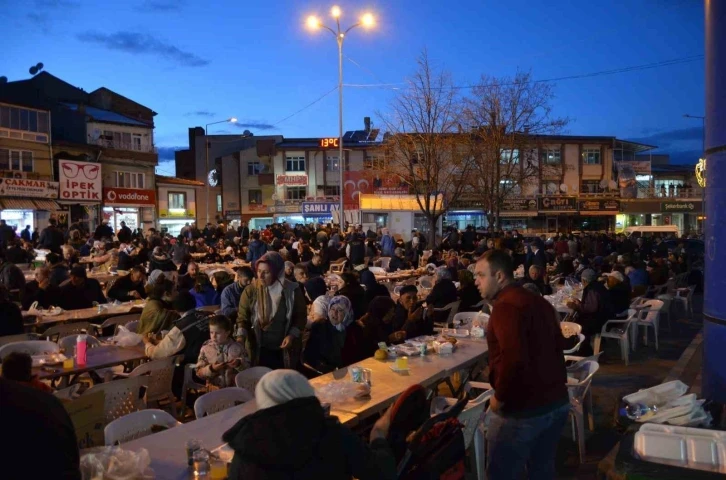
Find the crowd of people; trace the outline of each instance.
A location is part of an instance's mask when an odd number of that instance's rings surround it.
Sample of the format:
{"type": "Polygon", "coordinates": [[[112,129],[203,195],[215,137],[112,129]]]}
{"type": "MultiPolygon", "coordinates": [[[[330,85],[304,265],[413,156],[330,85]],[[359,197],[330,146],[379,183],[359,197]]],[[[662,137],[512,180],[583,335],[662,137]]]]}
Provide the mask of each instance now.
{"type": "MultiPolygon", "coordinates": [[[[604,322],[627,309],[632,297],[644,294],[648,286],[664,284],[672,274],[691,272],[695,259],[679,244],[670,251],[662,238],[627,238],[622,235],[558,235],[553,238],[520,236],[518,232],[478,232],[471,226],[461,232],[451,227],[429,250],[425,236],[415,230],[407,242],[383,228],[365,231],[358,225],[342,231],[330,225],[271,225],[260,231],[250,230],[243,222],[240,228],[187,225],[175,239],[151,228],[142,235],[123,226],[115,233],[106,221],[91,233],[78,224],[63,230],[52,221],[35,239],[1,237],[0,257],[0,336],[24,331],[20,309],[59,307],[69,310],[86,308],[109,301],[146,300],[136,331],[143,336],[146,356],[152,359],[183,355],[182,367],[174,374],[173,391],[180,397],[184,364],[195,364],[197,380],[220,389],[234,384],[235,374],[252,366],[264,366],[281,373],[279,383],[256,397],[270,399],[270,412],[260,412],[242,422],[290,422],[288,401],[317,418],[319,402],[310,400],[307,379],[353,364],[374,354],[380,342],[395,344],[420,335],[432,334],[441,308],[459,299],[459,311],[479,311],[484,304],[493,307],[487,334],[495,419],[490,427],[490,446],[502,461],[493,461],[492,473],[527,459],[551,470],[556,441],[569,409],[562,352],[567,348],[559,328],[557,314],[542,296],[551,294],[556,285],[569,279],[583,283],[583,300],[570,304],[587,337],[600,331],[604,322]],[[431,284],[422,289],[413,282],[401,286],[393,295],[391,283],[379,283],[372,268],[381,257],[389,257],[388,272],[425,266],[432,273],[431,284]],[[33,262],[34,248],[47,249],[46,264],[35,268],[34,280],[26,283],[20,264],[33,262]],[[89,267],[96,271],[128,271],[104,287],[88,275],[89,267]],[[325,273],[342,258],[348,261],[338,284],[326,282],[325,273]],[[237,261],[245,262],[231,273],[221,267],[211,277],[203,272],[205,265],[237,261]],[[517,439],[524,419],[529,419],[537,440],[517,439]],[[517,267],[523,268],[523,278],[515,279],[517,267]],[[91,264],[78,263],[81,257],[90,257],[91,264]],[[218,306],[214,314],[199,308],[218,306]]],[[[250,431],[236,427],[226,434],[232,446],[242,448],[251,440],[250,431]]],[[[359,472],[373,472],[385,479],[388,457],[371,470],[369,465],[359,465],[359,472]]],[[[258,472],[259,464],[237,465],[241,472],[258,472]]],[[[302,421],[299,436],[316,430],[302,421]]],[[[26,372],[17,377],[30,385],[33,381],[26,372]]],[[[251,463],[267,461],[261,458],[246,458],[251,463]]],[[[374,447],[357,445],[351,452],[374,447]]],[[[387,427],[382,422],[376,440],[387,427]]],[[[491,478],[504,478],[502,470],[491,478]]]]}

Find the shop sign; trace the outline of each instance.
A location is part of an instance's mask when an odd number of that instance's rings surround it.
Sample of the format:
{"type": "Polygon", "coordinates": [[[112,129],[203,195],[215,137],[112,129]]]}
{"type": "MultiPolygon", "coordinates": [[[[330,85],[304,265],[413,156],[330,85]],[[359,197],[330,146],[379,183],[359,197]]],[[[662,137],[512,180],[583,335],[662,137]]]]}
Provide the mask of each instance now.
{"type": "Polygon", "coordinates": [[[308,186],[308,176],[303,174],[304,175],[290,175],[280,174],[276,176],[276,186],[308,186]]]}
{"type": "Polygon", "coordinates": [[[59,183],[48,181],[17,178],[0,178],[0,196],[39,198],[58,198],[59,183]]]}
{"type": "Polygon", "coordinates": [[[159,218],[194,218],[196,214],[192,211],[184,209],[177,209],[167,210],[159,209],[159,218]]]}
{"type": "Polygon", "coordinates": [[[688,213],[700,210],[700,205],[696,202],[661,202],[661,212],[676,213],[682,213],[680,212],[688,213]]]}
{"type": "Polygon", "coordinates": [[[63,200],[86,202],[101,202],[102,198],[102,176],[101,174],[102,166],[97,163],[61,159],[59,162],[59,187],[60,191],[59,198],[63,200]]]}
{"type": "Polygon", "coordinates": [[[537,199],[533,198],[507,198],[502,201],[500,212],[519,211],[524,211],[537,212],[538,208],[538,204],[537,199]]]}
{"type": "Polygon", "coordinates": [[[266,212],[268,211],[268,207],[266,205],[262,204],[249,204],[247,208],[249,212],[266,212]]]}
{"type": "Polygon", "coordinates": [[[406,185],[402,185],[400,186],[387,187],[383,186],[379,187],[374,186],[374,193],[378,195],[409,195],[409,187],[406,185]]]}
{"type": "Polygon", "coordinates": [[[338,209],[339,205],[335,203],[325,202],[303,202],[301,205],[302,209],[302,213],[308,215],[312,216],[317,215],[325,216],[332,215],[332,211],[338,209]]]}
{"type": "Polygon", "coordinates": [[[103,188],[105,206],[106,205],[121,205],[119,206],[130,205],[153,206],[156,204],[156,199],[155,190],[147,190],[120,188],[103,188]]]}
{"type": "Polygon", "coordinates": [[[538,210],[546,212],[577,212],[577,198],[572,196],[542,196],[538,198],[538,210]]]}
{"type": "Polygon", "coordinates": [[[579,200],[579,209],[581,213],[587,213],[602,212],[615,214],[620,211],[620,201],[612,199],[592,199],[588,200],[579,200]]]}

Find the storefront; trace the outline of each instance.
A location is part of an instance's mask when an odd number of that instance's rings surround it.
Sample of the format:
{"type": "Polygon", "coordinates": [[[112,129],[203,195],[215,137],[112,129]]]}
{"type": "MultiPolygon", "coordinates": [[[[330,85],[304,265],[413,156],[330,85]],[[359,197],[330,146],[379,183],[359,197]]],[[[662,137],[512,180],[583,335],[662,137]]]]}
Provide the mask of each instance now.
{"type": "Polygon", "coordinates": [[[530,226],[530,230],[551,234],[558,233],[568,233],[574,229],[572,220],[574,216],[578,211],[577,197],[571,196],[541,196],[537,198],[538,206],[538,217],[531,222],[530,226]]]}
{"type": "Polygon", "coordinates": [[[59,182],[35,180],[28,179],[2,178],[0,182],[0,204],[2,209],[0,213],[0,219],[5,220],[7,224],[15,228],[18,233],[28,225],[33,229],[41,230],[47,226],[51,213],[59,208],[57,202],[59,182]]]}
{"type": "Polygon", "coordinates": [[[611,232],[615,230],[615,219],[620,210],[620,201],[616,199],[580,199],[578,202],[579,215],[575,216],[572,221],[572,230],[584,232],[611,232]]]}
{"type": "Polygon", "coordinates": [[[505,230],[512,230],[525,231],[529,228],[533,228],[536,223],[536,218],[538,214],[538,203],[536,198],[516,198],[504,199],[500,211],[498,228],[505,230]]]}
{"type": "Polygon", "coordinates": [[[103,189],[104,206],[103,207],[103,218],[108,220],[115,233],[121,228],[121,222],[125,222],[126,226],[132,230],[139,228],[143,230],[152,226],[154,219],[154,208],[156,204],[156,194],[155,190],[149,190],[122,188],[113,187],[103,189]]]}
{"type": "Polygon", "coordinates": [[[480,210],[475,210],[456,210],[448,211],[444,216],[444,225],[449,226],[453,226],[461,230],[465,230],[467,226],[471,225],[477,228],[486,228],[488,224],[486,213],[480,210]]]}
{"type": "Polygon", "coordinates": [[[92,233],[97,226],[100,218],[100,207],[102,199],[102,165],[97,163],[60,159],[58,163],[59,175],[59,204],[67,209],[69,225],[75,223],[83,223],[92,233]]]}
{"type": "Polygon", "coordinates": [[[157,188],[158,226],[160,231],[168,233],[173,236],[178,236],[185,225],[196,223],[196,191],[205,185],[202,182],[171,177],[156,175],[155,183],[157,188]]]}
{"type": "Polygon", "coordinates": [[[702,214],[703,205],[701,201],[679,201],[675,200],[669,201],[643,200],[643,201],[634,200],[621,202],[621,214],[616,217],[616,225],[618,230],[623,230],[629,226],[650,226],[673,225],[678,227],[680,235],[689,235],[700,233],[702,222],[699,218],[702,214]]]}
{"type": "MultiPolygon", "coordinates": [[[[390,196],[370,194],[360,194],[360,215],[363,225],[387,227],[392,235],[398,234],[406,241],[411,240],[411,233],[415,229],[422,233],[427,234],[429,229],[428,219],[421,210],[415,195],[394,195],[390,196]],[[385,217],[385,225],[380,225],[377,220],[385,217]],[[376,223],[365,221],[371,218],[376,219],[376,223]]],[[[444,208],[443,195],[431,196],[430,205],[439,205],[444,208]]],[[[441,235],[443,220],[443,214],[438,220],[436,227],[436,234],[441,235]]]]}

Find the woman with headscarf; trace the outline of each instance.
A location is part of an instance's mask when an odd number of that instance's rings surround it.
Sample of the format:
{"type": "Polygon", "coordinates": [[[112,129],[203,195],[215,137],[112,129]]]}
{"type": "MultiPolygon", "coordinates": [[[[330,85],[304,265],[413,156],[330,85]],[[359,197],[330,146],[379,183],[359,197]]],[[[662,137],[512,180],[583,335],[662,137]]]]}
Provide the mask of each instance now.
{"type": "Polygon", "coordinates": [[[195,284],[193,288],[188,291],[195,299],[197,308],[214,305],[217,305],[214,303],[217,293],[212,285],[208,275],[202,272],[198,272],[195,277],[195,284]]]}
{"type": "Polygon", "coordinates": [[[341,274],[344,284],[344,285],[336,294],[345,296],[350,300],[353,309],[354,319],[358,319],[364,315],[367,309],[365,291],[359,282],[355,274],[348,272],[341,274]]]}
{"type": "Polygon", "coordinates": [[[473,306],[479,303],[482,299],[479,291],[475,284],[474,277],[471,271],[467,270],[460,270],[458,273],[459,288],[457,290],[457,295],[460,301],[460,305],[458,311],[463,312],[477,311],[473,306]]]}
{"type": "Polygon", "coordinates": [[[363,325],[364,335],[365,339],[364,350],[366,357],[371,357],[378,348],[378,343],[382,342],[387,343],[399,343],[406,339],[406,332],[401,330],[397,332],[394,324],[396,303],[391,299],[390,295],[375,297],[368,305],[368,312],[359,320],[363,325]]]}
{"type": "Polygon", "coordinates": [[[322,277],[315,277],[308,280],[304,283],[304,288],[308,303],[312,305],[311,309],[312,309],[310,317],[314,320],[318,320],[327,318],[327,311],[330,298],[327,295],[327,285],[322,277]]]}
{"type": "Polygon", "coordinates": [[[360,282],[365,288],[365,304],[368,305],[376,297],[390,295],[388,289],[383,285],[377,282],[374,274],[369,269],[365,269],[360,272],[360,282]]]}
{"type": "Polygon", "coordinates": [[[281,368],[297,368],[302,342],[302,335],[307,323],[307,311],[302,291],[296,282],[291,282],[284,278],[284,260],[278,252],[267,252],[255,263],[257,278],[243,291],[240,301],[237,321],[239,338],[244,331],[246,347],[254,366],[261,365],[274,369],[281,368]]]}
{"type": "Polygon", "coordinates": [[[215,290],[215,296],[212,305],[221,305],[221,299],[222,291],[228,286],[234,282],[234,278],[228,271],[221,270],[214,273],[211,280],[212,286],[215,290]]]}
{"type": "Polygon", "coordinates": [[[171,307],[170,300],[173,283],[168,280],[160,270],[155,270],[149,277],[148,282],[145,288],[147,296],[146,303],[141,314],[137,328],[137,333],[141,335],[148,333],[158,333],[163,330],[170,330],[178,315],[171,307]]]}
{"type": "Polygon", "coordinates": [[[231,480],[284,479],[291,478],[312,478],[330,480],[348,480],[354,477],[363,480],[392,480],[396,478],[396,463],[391,449],[386,440],[390,423],[390,414],[385,415],[374,424],[370,437],[370,444],[365,444],[359,436],[340,424],[338,418],[326,415],[309,382],[302,374],[291,370],[278,370],[265,374],[255,388],[256,412],[246,416],[225,433],[222,438],[235,452],[227,477],[231,480]]]}
{"type": "Polygon", "coordinates": [[[317,321],[312,324],[308,341],[303,356],[305,366],[321,374],[350,365],[367,357],[362,326],[355,321],[351,304],[346,296],[337,296],[330,299],[327,315],[327,321],[317,321]]]}

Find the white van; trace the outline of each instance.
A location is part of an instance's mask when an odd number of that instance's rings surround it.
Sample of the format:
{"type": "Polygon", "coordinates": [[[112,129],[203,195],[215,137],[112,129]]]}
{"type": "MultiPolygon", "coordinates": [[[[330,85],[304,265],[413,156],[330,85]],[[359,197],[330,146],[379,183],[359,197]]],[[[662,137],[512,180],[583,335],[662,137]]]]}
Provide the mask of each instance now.
{"type": "Polygon", "coordinates": [[[675,235],[676,237],[680,237],[680,231],[676,225],[662,225],[660,226],[630,226],[625,228],[624,232],[627,236],[631,236],[637,233],[637,236],[650,237],[657,233],[661,236],[666,236],[675,235]]]}

